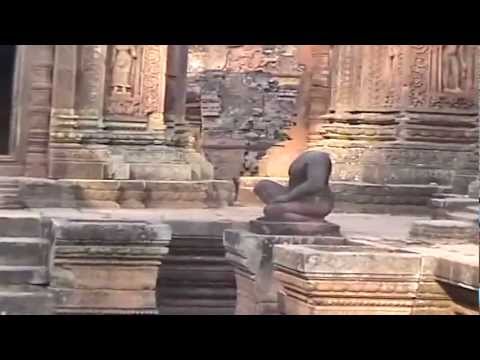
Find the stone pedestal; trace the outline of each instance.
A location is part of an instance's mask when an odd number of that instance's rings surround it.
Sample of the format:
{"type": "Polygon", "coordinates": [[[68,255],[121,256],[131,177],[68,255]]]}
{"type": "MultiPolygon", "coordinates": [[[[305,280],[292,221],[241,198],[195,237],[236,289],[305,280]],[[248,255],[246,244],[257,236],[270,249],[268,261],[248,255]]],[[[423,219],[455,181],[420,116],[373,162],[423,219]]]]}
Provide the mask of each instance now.
{"type": "Polygon", "coordinates": [[[144,222],[100,221],[93,220],[63,221],[55,220],[52,231],[55,243],[54,269],[51,287],[56,294],[56,312],[62,314],[157,314],[156,295],[155,291],[159,269],[162,259],[168,252],[168,248],[171,238],[170,226],[163,224],[153,224],[144,222]]]}
{"type": "Polygon", "coordinates": [[[345,238],[338,236],[327,236],[323,235],[313,236],[291,235],[287,236],[255,234],[251,232],[234,230],[227,230],[224,234],[224,243],[227,254],[227,258],[234,268],[237,288],[237,301],[235,315],[271,315],[279,313],[277,299],[279,288],[277,281],[273,277],[273,270],[272,255],[274,246],[280,244],[308,244],[341,245],[345,244],[345,238]]]}
{"type": "Polygon", "coordinates": [[[340,227],[337,225],[326,221],[310,222],[275,222],[262,219],[258,219],[250,222],[250,227],[251,231],[257,234],[269,235],[310,236],[320,235],[325,236],[340,237],[340,227]]]}
{"type": "Polygon", "coordinates": [[[426,300],[422,299],[422,293],[432,294],[432,289],[426,289],[430,283],[420,281],[423,263],[421,255],[404,251],[362,246],[312,246],[276,246],[274,252],[275,278],[282,284],[279,297],[281,313],[291,315],[408,315],[420,312],[434,314],[452,314],[445,294],[426,295],[426,300]]]}

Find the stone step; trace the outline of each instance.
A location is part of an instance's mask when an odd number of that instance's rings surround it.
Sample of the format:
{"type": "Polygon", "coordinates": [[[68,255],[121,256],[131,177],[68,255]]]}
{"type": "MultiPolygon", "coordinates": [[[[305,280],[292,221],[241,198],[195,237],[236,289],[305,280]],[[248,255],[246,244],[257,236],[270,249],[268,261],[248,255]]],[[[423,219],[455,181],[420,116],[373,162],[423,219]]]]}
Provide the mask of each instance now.
{"type": "Polygon", "coordinates": [[[13,266],[48,266],[49,262],[50,243],[47,239],[37,238],[0,237],[0,265],[13,266]]]}
{"type": "Polygon", "coordinates": [[[477,223],[479,220],[478,213],[455,211],[457,212],[450,212],[446,213],[446,219],[451,220],[468,222],[472,222],[477,223]]]}
{"type": "Polygon", "coordinates": [[[23,204],[19,203],[4,203],[0,202],[0,209],[9,210],[17,210],[24,209],[25,207],[23,204]]]}
{"type": "Polygon", "coordinates": [[[434,208],[440,208],[452,211],[464,209],[471,206],[478,206],[479,203],[477,199],[473,199],[464,197],[460,198],[454,198],[436,199],[432,199],[429,204],[434,208]]]}
{"type": "Polygon", "coordinates": [[[39,217],[19,216],[4,216],[0,215],[0,237],[33,237],[37,238],[43,235],[41,219],[39,217]]]}
{"type": "Polygon", "coordinates": [[[0,195],[0,204],[2,204],[5,206],[13,206],[17,205],[20,206],[21,204],[20,200],[19,200],[18,196],[14,195],[10,195],[4,196],[5,195],[0,195]]]}
{"type": "Polygon", "coordinates": [[[227,306],[223,307],[209,307],[187,306],[173,306],[171,307],[162,305],[158,307],[158,313],[161,315],[208,315],[234,315],[234,305],[227,306]]]}
{"type": "Polygon", "coordinates": [[[480,210],[479,206],[470,206],[465,209],[465,211],[469,213],[476,214],[478,215],[479,214],[479,210],[480,210]]]}
{"type": "Polygon", "coordinates": [[[15,182],[11,181],[8,181],[0,180],[0,188],[5,187],[14,187],[18,188],[19,186],[19,184],[15,182]]]}
{"type": "Polygon", "coordinates": [[[49,278],[49,272],[47,266],[8,266],[0,265],[0,284],[7,285],[22,285],[26,284],[37,285],[44,285],[48,284],[49,278]]]}
{"type": "Polygon", "coordinates": [[[12,200],[17,200],[18,198],[18,193],[14,191],[3,191],[5,192],[0,192],[0,199],[7,200],[14,199],[12,200]]]}
{"type": "Polygon", "coordinates": [[[0,286],[0,315],[49,315],[54,313],[54,306],[55,306],[53,294],[46,288],[37,286],[0,286]]]}
{"type": "Polygon", "coordinates": [[[11,194],[15,195],[19,194],[19,192],[18,188],[14,187],[0,187],[0,195],[6,195],[11,194]]]}
{"type": "Polygon", "coordinates": [[[236,291],[234,288],[222,287],[185,287],[177,285],[172,287],[164,288],[162,290],[159,294],[162,299],[171,299],[175,300],[182,299],[211,299],[230,300],[236,298],[236,291]]]}

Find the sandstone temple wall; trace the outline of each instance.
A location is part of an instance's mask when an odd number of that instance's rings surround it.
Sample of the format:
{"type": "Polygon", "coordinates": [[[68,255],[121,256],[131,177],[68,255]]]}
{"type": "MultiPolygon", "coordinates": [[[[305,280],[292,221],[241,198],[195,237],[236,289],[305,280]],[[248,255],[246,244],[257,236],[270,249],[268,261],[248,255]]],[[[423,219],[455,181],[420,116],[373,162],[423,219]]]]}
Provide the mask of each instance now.
{"type": "Polygon", "coordinates": [[[289,161],[306,147],[305,119],[306,105],[305,97],[308,80],[309,58],[310,54],[303,46],[287,45],[192,45],[189,52],[187,118],[192,126],[203,133],[203,149],[215,168],[215,177],[223,179],[230,179],[241,175],[264,176],[285,176],[289,161]],[[287,158],[280,164],[267,159],[273,156],[287,158]]]}
{"type": "Polygon", "coordinates": [[[379,184],[404,184],[425,185],[431,183],[452,187],[453,192],[466,193],[469,184],[476,178],[478,171],[478,100],[476,78],[476,46],[466,45],[337,45],[332,54],[333,60],[331,106],[328,114],[310,118],[309,135],[309,147],[328,151],[332,156],[335,165],[332,180],[379,184]]]}
{"type": "Polygon", "coordinates": [[[11,128],[0,130],[13,133],[9,153],[0,157],[0,176],[20,176],[57,179],[125,180],[206,180],[212,178],[213,168],[195,149],[185,118],[186,74],[188,55],[188,46],[180,45],[17,45],[15,49],[15,56],[11,128]]]}

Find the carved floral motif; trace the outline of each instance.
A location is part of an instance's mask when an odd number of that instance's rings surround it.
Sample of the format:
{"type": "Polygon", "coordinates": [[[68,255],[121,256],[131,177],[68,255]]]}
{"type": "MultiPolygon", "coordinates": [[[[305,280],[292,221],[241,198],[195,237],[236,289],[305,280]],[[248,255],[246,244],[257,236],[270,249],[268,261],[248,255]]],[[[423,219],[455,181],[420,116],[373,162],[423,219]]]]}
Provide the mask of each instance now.
{"type": "Polygon", "coordinates": [[[427,85],[427,77],[430,46],[426,45],[412,45],[413,55],[413,63],[411,67],[411,77],[409,98],[410,104],[414,107],[424,107],[427,103],[427,94],[428,90],[427,85]]]}

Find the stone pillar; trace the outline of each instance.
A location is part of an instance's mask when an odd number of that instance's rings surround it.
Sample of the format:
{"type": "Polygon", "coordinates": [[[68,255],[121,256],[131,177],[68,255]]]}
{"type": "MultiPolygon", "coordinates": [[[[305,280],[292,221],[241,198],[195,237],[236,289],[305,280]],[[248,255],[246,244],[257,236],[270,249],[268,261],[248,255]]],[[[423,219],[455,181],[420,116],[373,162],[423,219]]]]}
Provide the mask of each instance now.
{"type": "Polygon", "coordinates": [[[328,151],[335,162],[333,180],[363,182],[378,184],[413,184],[422,185],[435,182],[441,185],[452,186],[455,192],[466,193],[468,184],[475,179],[478,168],[478,107],[477,86],[475,82],[475,67],[476,45],[341,45],[334,48],[333,57],[335,63],[332,78],[332,99],[330,113],[312,120],[310,126],[310,148],[328,151]]]}
{"type": "Polygon", "coordinates": [[[165,110],[165,120],[169,128],[173,130],[174,133],[183,133],[187,131],[187,124],[185,119],[186,109],[187,76],[188,56],[188,45],[170,45],[167,60],[166,85],[165,110]]]}

